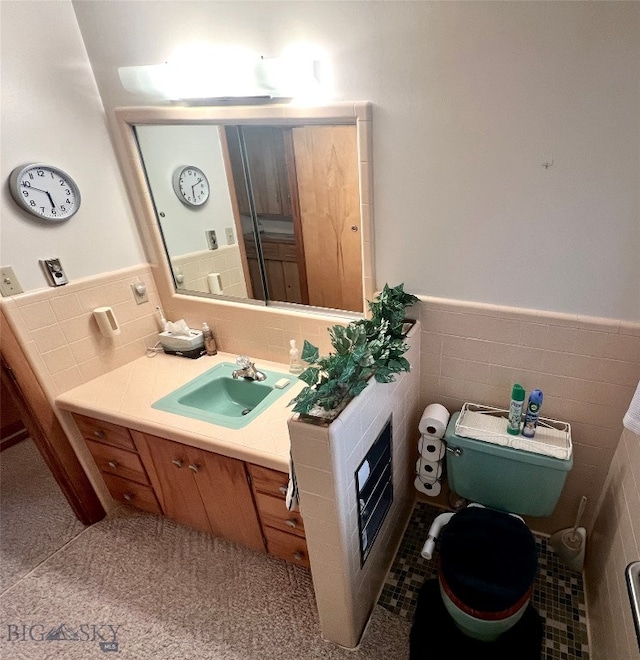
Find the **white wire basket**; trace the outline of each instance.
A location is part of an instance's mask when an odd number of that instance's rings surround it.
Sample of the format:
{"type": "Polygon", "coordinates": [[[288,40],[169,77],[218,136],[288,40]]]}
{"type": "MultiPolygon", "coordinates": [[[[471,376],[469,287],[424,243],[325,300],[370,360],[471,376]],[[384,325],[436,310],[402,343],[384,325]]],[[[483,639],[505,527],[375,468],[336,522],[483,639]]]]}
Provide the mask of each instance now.
{"type": "Polygon", "coordinates": [[[455,433],[459,436],[557,458],[563,460],[569,460],[572,455],[571,428],[569,423],[540,416],[534,438],[528,438],[521,435],[512,435],[507,433],[508,410],[467,402],[463,406],[455,425],[455,433]]]}

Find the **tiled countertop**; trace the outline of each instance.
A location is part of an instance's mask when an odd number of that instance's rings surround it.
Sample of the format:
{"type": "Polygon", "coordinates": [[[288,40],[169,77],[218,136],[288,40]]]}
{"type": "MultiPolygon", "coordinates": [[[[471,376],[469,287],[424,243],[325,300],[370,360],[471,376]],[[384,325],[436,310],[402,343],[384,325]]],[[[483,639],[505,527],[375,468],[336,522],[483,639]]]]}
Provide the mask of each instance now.
{"type": "MultiPolygon", "coordinates": [[[[294,383],[264,412],[244,428],[237,430],[229,429],[206,422],[154,409],[150,406],[160,398],[222,362],[235,362],[236,355],[219,353],[215,356],[203,356],[195,360],[162,354],[140,358],[58,396],[55,401],[61,409],[85,415],[140,431],[281,471],[288,471],[290,444],[287,422],[293,410],[287,404],[305,386],[302,381],[294,383]]],[[[256,368],[288,373],[287,365],[256,359],[256,368]]]]}

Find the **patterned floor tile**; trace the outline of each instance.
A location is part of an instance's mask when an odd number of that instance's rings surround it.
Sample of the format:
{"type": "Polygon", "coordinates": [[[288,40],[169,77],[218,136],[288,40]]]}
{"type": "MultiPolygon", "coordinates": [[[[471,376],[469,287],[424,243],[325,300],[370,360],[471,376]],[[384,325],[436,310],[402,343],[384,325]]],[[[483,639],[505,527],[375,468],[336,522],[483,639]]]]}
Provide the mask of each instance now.
{"type": "MultiPolygon", "coordinates": [[[[537,611],[544,618],[545,630],[542,660],[589,660],[589,649],[587,631],[587,617],[582,574],[568,569],[561,564],[544,537],[536,536],[539,565],[532,602],[537,611]]],[[[437,544],[433,560],[426,561],[420,554],[432,521],[441,511],[422,502],[416,502],[410,521],[380,596],[379,604],[396,614],[412,621],[416,605],[418,592],[424,581],[437,577],[438,553],[437,544]]]]}

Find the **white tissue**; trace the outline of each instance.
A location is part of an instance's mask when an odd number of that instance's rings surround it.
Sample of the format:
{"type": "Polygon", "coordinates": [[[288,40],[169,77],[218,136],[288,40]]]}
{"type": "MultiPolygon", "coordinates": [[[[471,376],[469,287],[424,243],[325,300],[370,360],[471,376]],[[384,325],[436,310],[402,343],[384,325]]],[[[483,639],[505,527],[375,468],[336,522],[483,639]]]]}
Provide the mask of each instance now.
{"type": "Polygon", "coordinates": [[[431,436],[437,438],[441,438],[444,436],[450,416],[448,410],[440,404],[435,403],[427,406],[422,415],[418,427],[421,434],[431,436]]]}
{"type": "Polygon", "coordinates": [[[370,474],[370,468],[369,464],[367,460],[365,460],[362,465],[359,469],[357,475],[358,473],[358,484],[360,489],[362,489],[368,478],[370,474]]]}
{"type": "Polygon", "coordinates": [[[166,332],[170,332],[174,337],[183,337],[190,338],[191,336],[190,329],[186,322],[182,319],[175,322],[167,322],[165,329],[166,332]]]}
{"type": "Polygon", "coordinates": [[[623,423],[624,427],[632,431],[636,434],[640,435],[640,381],[630,403],[629,408],[623,419],[623,423]]]}

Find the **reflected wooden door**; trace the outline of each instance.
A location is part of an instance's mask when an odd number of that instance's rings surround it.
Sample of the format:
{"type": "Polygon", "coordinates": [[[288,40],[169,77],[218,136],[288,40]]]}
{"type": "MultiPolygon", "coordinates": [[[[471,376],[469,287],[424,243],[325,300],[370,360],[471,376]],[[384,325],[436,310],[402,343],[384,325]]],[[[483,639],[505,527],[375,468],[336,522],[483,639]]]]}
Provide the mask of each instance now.
{"type": "Polygon", "coordinates": [[[309,305],[363,312],[361,229],[356,127],[352,125],[336,126],[311,126],[297,127],[292,130],[297,177],[309,300],[309,305]]]}

